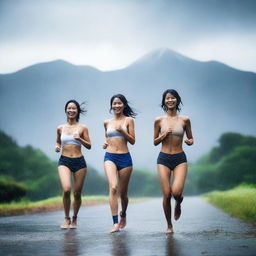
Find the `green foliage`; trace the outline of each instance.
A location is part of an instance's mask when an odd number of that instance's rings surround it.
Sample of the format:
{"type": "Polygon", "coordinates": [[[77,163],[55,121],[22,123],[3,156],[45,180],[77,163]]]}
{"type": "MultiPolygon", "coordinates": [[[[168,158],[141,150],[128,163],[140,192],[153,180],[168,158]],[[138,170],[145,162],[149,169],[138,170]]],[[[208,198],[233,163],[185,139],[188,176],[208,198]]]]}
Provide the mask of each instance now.
{"type": "Polygon", "coordinates": [[[211,193],[205,195],[206,200],[220,208],[227,213],[234,217],[236,217],[244,220],[256,222],[256,184],[247,184],[243,183],[243,184],[232,189],[224,192],[219,191],[215,191],[211,193]]]}
{"type": "Polygon", "coordinates": [[[161,192],[158,178],[156,174],[152,174],[151,172],[140,170],[134,170],[132,174],[129,186],[129,194],[132,196],[157,196],[161,195],[161,192]]]}
{"type": "Polygon", "coordinates": [[[219,140],[219,146],[214,148],[207,154],[201,157],[197,162],[197,163],[190,167],[190,170],[188,174],[188,179],[186,190],[187,193],[194,194],[202,193],[217,189],[222,190],[226,190],[238,185],[243,182],[248,183],[256,184],[256,167],[255,163],[256,155],[256,138],[252,136],[245,136],[235,133],[224,133],[219,140]]]}
{"type": "Polygon", "coordinates": [[[7,202],[16,201],[25,196],[26,194],[26,188],[24,185],[20,184],[9,178],[5,177],[0,177],[0,202],[7,202]]]}

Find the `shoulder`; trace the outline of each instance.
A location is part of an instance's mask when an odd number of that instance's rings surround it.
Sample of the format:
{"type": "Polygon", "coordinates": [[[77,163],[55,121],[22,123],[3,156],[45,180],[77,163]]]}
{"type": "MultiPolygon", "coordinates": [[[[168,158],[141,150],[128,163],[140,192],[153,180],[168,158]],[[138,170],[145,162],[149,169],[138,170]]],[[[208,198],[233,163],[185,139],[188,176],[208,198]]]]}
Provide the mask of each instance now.
{"type": "Polygon", "coordinates": [[[180,116],[181,120],[186,124],[190,123],[190,118],[187,116],[180,116]]]}
{"type": "Polygon", "coordinates": [[[134,118],[130,117],[126,117],[125,122],[130,123],[134,123],[134,118]]]}
{"type": "Polygon", "coordinates": [[[107,119],[105,120],[104,121],[104,127],[106,128],[109,123],[111,120],[112,119],[107,119]]]}
{"type": "Polygon", "coordinates": [[[155,124],[158,124],[166,117],[162,116],[158,116],[160,117],[156,117],[154,121],[155,124]]]}
{"type": "Polygon", "coordinates": [[[60,124],[62,125],[57,126],[57,131],[61,131],[63,129],[64,125],[65,124],[60,124]]]}
{"type": "Polygon", "coordinates": [[[79,124],[79,128],[83,130],[88,130],[87,126],[83,124],[79,124]]]}

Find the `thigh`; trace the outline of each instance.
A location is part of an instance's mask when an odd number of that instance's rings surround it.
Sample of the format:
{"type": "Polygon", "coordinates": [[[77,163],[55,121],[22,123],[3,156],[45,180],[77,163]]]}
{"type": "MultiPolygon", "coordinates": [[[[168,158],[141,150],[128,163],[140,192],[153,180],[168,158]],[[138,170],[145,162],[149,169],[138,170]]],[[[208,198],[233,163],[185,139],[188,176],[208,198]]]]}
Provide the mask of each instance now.
{"type": "Polygon", "coordinates": [[[63,189],[71,188],[71,172],[69,168],[65,166],[61,165],[59,166],[58,167],[58,173],[59,175],[62,188],[63,189]]]}
{"type": "Polygon", "coordinates": [[[183,192],[184,184],[185,186],[185,181],[187,173],[187,163],[182,163],[175,167],[175,168],[173,172],[173,179],[172,190],[179,194],[181,194],[183,192]]]}
{"type": "Polygon", "coordinates": [[[162,189],[163,192],[169,194],[170,192],[170,184],[171,172],[169,168],[161,164],[157,164],[158,174],[160,182],[162,189]]]}
{"type": "Polygon", "coordinates": [[[78,191],[81,192],[83,187],[84,181],[86,176],[87,170],[88,169],[85,168],[81,169],[73,173],[74,181],[74,191],[78,191]]]}
{"type": "Polygon", "coordinates": [[[111,161],[108,160],[104,162],[104,167],[106,175],[108,180],[109,186],[117,186],[118,182],[117,168],[115,164],[111,161]]]}
{"type": "Polygon", "coordinates": [[[121,194],[124,193],[126,193],[128,189],[128,186],[130,178],[132,171],[132,166],[130,166],[125,168],[124,168],[118,171],[119,181],[119,189],[121,194]]]}

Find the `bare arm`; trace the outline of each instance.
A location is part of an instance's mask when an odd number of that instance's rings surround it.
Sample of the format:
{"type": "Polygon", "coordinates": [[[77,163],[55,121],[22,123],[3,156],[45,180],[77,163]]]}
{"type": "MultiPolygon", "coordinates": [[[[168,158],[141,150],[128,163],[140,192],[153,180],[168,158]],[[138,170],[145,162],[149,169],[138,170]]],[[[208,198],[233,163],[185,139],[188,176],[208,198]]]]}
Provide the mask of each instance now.
{"type": "Polygon", "coordinates": [[[184,142],[189,146],[193,145],[194,141],[192,133],[191,124],[190,119],[187,117],[186,116],[185,123],[185,129],[187,138],[184,142]]]}
{"type": "Polygon", "coordinates": [[[125,138],[130,144],[134,145],[135,143],[135,133],[134,122],[133,118],[129,118],[128,123],[128,128],[126,132],[121,126],[118,129],[117,127],[117,131],[121,132],[124,136],[125,138]]]}
{"type": "Polygon", "coordinates": [[[61,127],[60,125],[57,129],[57,137],[56,141],[55,152],[60,152],[61,148],[61,127]]]}
{"type": "Polygon", "coordinates": [[[160,125],[161,119],[159,118],[157,118],[154,123],[154,145],[156,146],[162,142],[166,137],[168,135],[173,131],[170,129],[169,129],[165,132],[162,134],[160,134],[161,127],[160,125]]]}
{"type": "Polygon", "coordinates": [[[107,129],[107,125],[108,121],[106,121],[108,120],[104,121],[105,137],[105,140],[103,144],[103,149],[106,149],[108,146],[109,145],[108,142],[106,133],[107,129]]]}
{"type": "Polygon", "coordinates": [[[91,142],[90,140],[88,128],[84,126],[82,126],[83,128],[81,136],[80,135],[79,133],[75,133],[74,136],[75,139],[79,140],[82,144],[82,145],[88,149],[91,149],[91,142]]]}

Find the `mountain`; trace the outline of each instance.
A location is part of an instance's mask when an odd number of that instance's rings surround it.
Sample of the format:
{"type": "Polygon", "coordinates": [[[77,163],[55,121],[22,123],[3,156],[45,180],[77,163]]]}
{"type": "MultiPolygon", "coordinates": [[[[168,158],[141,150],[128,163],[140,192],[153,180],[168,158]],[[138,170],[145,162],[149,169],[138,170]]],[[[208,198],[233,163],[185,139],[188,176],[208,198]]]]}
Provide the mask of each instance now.
{"type": "Polygon", "coordinates": [[[255,129],[256,89],[256,73],[241,71],[215,61],[203,62],[194,60],[168,49],[159,49],[149,53],[123,69],[107,72],[103,72],[89,66],[77,66],[61,60],[37,64],[10,74],[0,75],[0,96],[1,118],[0,129],[15,138],[20,145],[30,144],[42,150],[53,159],[57,159],[58,155],[54,151],[56,131],[57,126],[66,121],[64,110],[64,106],[67,100],[74,98],[80,102],[86,101],[87,113],[80,121],[88,126],[93,146],[91,151],[84,151],[89,164],[102,171],[104,152],[101,147],[104,139],[103,121],[112,116],[109,112],[109,101],[112,95],[118,93],[123,93],[138,112],[138,116],[135,121],[136,129],[136,144],[130,147],[135,167],[156,170],[156,160],[160,147],[153,147],[153,124],[155,117],[164,114],[160,106],[163,91],[169,88],[174,88],[180,93],[183,103],[181,115],[188,115],[191,119],[195,143],[191,148],[184,145],[184,149],[188,156],[189,161],[193,162],[217,143],[218,138],[223,132],[231,131],[245,134],[256,135],[255,129]]]}

